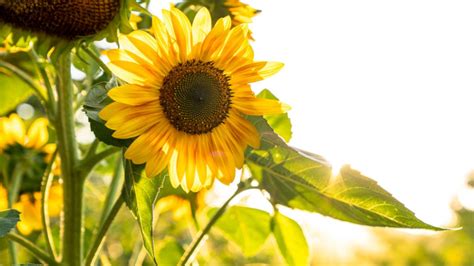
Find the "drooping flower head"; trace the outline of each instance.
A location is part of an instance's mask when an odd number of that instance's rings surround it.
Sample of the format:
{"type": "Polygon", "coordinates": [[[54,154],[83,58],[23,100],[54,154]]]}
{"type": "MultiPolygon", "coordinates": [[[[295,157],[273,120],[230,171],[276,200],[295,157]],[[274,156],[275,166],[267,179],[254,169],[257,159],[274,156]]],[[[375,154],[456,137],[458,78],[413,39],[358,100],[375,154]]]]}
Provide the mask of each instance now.
{"type": "Polygon", "coordinates": [[[152,22],[153,36],[147,32],[138,30],[120,38],[121,49],[110,50],[106,53],[110,60],[109,66],[116,76],[128,84],[110,90],[108,94],[114,101],[100,112],[100,117],[106,121],[106,126],[114,131],[113,136],[120,139],[135,138],[125,153],[125,157],[137,164],[146,163],[145,172],[148,177],[155,176],[167,168],[173,187],[181,186],[185,191],[197,191],[212,184],[215,177],[227,185],[234,179],[235,168],[241,168],[244,162],[244,150],[249,146],[259,148],[259,134],[254,126],[244,116],[282,113],[289,108],[277,101],[257,98],[248,84],[264,79],[282,69],[282,63],[254,61],[254,54],[247,38],[248,29],[245,23],[231,29],[231,18],[227,17],[218,20],[211,29],[211,18],[207,9],[201,8],[196,15],[192,24],[180,10],[172,7],[171,11],[163,10],[163,20],[154,17],[152,22]]]}

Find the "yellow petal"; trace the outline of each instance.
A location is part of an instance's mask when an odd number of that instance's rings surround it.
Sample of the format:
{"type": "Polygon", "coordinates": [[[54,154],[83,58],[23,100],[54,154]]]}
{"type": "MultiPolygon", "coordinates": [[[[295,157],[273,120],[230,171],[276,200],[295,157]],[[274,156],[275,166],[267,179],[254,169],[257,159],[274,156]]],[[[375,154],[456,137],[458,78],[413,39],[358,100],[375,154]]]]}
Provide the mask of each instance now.
{"type": "Polygon", "coordinates": [[[110,96],[114,101],[122,103],[129,105],[141,105],[153,101],[159,101],[159,89],[157,88],[148,87],[131,84],[127,84],[112,89],[108,92],[108,96],[110,96]]]}
{"type": "Polygon", "coordinates": [[[47,127],[48,123],[48,120],[44,118],[37,118],[31,125],[28,130],[25,146],[31,148],[39,149],[47,143],[49,136],[47,127]]]}
{"type": "Polygon", "coordinates": [[[254,97],[233,97],[232,102],[233,100],[233,106],[240,111],[245,114],[252,115],[262,115],[279,114],[284,113],[291,109],[290,106],[280,102],[276,100],[256,98],[254,97]]]}
{"type": "Polygon", "coordinates": [[[113,102],[102,109],[99,113],[99,117],[104,120],[108,120],[109,119],[113,116],[119,111],[124,110],[122,109],[128,108],[128,105],[121,103],[113,102]]]}
{"type": "Polygon", "coordinates": [[[179,50],[179,54],[181,62],[185,62],[188,56],[191,52],[192,44],[192,28],[191,24],[189,20],[183,12],[175,8],[171,8],[171,21],[173,26],[174,32],[179,50]]]}
{"type": "Polygon", "coordinates": [[[13,140],[18,143],[20,144],[24,144],[25,140],[25,126],[23,120],[16,114],[12,114],[9,116],[9,120],[7,126],[7,134],[9,135],[9,139],[13,140]]]}
{"type": "Polygon", "coordinates": [[[196,45],[198,43],[203,42],[208,33],[211,31],[212,25],[211,16],[207,8],[204,7],[200,9],[199,10],[194,18],[192,26],[193,45],[196,45]]]}
{"type": "Polygon", "coordinates": [[[274,74],[278,72],[284,65],[284,64],[277,62],[254,62],[254,63],[243,66],[237,69],[232,73],[231,78],[231,84],[243,84],[250,83],[261,80],[274,74]]]}
{"type": "Polygon", "coordinates": [[[151,72],[146,68],[140,64],[127,61],[112,61],[108,63],[109,69],[119,78],[125,82],[144,86],[148,85],[149,86],[160,86],[161,80],[156,74],[151,72]]]}

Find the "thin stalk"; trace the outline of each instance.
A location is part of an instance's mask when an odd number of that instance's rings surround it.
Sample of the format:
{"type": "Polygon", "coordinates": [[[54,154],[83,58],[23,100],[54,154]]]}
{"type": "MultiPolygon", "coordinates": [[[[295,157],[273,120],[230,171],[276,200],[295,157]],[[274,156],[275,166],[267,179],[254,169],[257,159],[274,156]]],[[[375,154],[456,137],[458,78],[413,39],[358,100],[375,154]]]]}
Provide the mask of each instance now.
{"type": "Polygon", "coordinates": [[[37,258],[43,262],[50,265],[58,265],[58,263],[51,257],[45,252],[43,251],[33,243],[31,241],[20,235],[15,233],[9,233],[5,236],[9,239],[19,244],[24,247],[28,251],[37,258]]]}
{"type": "Polygon", "coordinates": [[[15,265],[18,264],[17,255],[17,250],[14,242],[13,241],[9,241],[11,242],[8,242],[9,249],[10,261],[11,259],[10,263],[11,265],[15,265]]]}
{"type": "Polygon", "coordinates": [[[124,202],[124,200],[122,196],[120,196],[116,201],[110,212],[102,225],[86,257],[85,264],[86,265],[91,265],[98,255],[105,240],[105,237],[108,230],[114,219],[118,213],[124,202]]]}
{"type": "Polygon", "coordinates": [[[74,95],[71,77],[71,61],[69,51],[63,51],[55,63],[57,79],[58,109],[56,123],[56,130],[58,137],[58,143],[59,153],[61,160],[61,170],[63,179],[64,201],[64,236],[62,240],[63,254],[63,263],[71,266],[82,265],[82,239],[83,191],[83,183],[76,171],[76,166],[78,159],[77,151],[78,151],[75,135],[74,110],[73,111],[74,95]]]}
{"type": "Polygon", "coordinates": [[[41,211],[42,225],[42,229],[46,244],[48,252],[52,257],[57,258],[57,255],[54,248],[54,244],[53,237],[51,232],[50,223],[48,212],[48,207],[49,191],[53,181],[54,176],[52,172],[53,165],[57,155],[57,149],[53,154],[53,155],[44,174],[43,179],[41,185],[41,211]]]}
{"type": "Polygon", "coordinates": [[[97,149],[100,143],[100,141],[96,138],[90,145],[84,158],[89,158],[93,156],[95,154],[96,154],[97,149]]]}
{"type": "Polygon", "coordinates": [[[96,165],[101,161],[109,156],[110,156],[122,150],[120,148],[116,147],[111,147],[98,153],[85,158],[79,163],[77,169],[79,173],[80,179],[84,180],[96,165]]]}
{"type": "Polygon", "coordinates": [[[47,103],[47,101],[43,91],[43,88],[35,82],[33,78],[28,74],[19,68],[14,65],[2,60],[0,60],[0,67],[3,67],[9,70],[19,77],[22,80],[26,83],[35,91],[37,95],[41,100],[42,102],[47,103]]]}
{"type": "Polygon", "coordinates": [[[54,91],[53,87],[46,70],[43,62],[40,62],[40,58],[32,47],[29,51],[29,54],[38,70],[39,73],[47,90],[48,106],[47,110],[50,117],[48,118],[55,118],[56,110],[54,91]]]}
{"type": "Polygon", "coordinates": [[[8,189],[8,208],[12,208],[13,205],[18,199],[19,192],[21,185],[23,177],[23,166],[20,164],[16,164],[14,168],[8,189]]]}
{"type": "MultiPolygon", "coordinates": [[[[22,181],[23,177],[23,165],[21,164],[16,164],[14,168],[8,189],[8,208],[12,208],[14,203],[17,202],[22,181]]],[[[10,241],[9,246],[10,257],[12,261],[12,265],[13,264],[19,263],[17,261],[17,251],[14,243],[10,241]]]]}
{"type": "Polygon", "coordinates": [[[123,170],[122,163],[122,156],[118,156],[115,165],[114,173],[110,184],[106,199],[105,199],[104,203],[104,207],[101,215],[100,222],[99,224],[103,224],[107,216],[113,207],[113,203],[119,190],[121,183],[121,179],[123,170]]]}
{"type": "Polygon", "coordinates": [[[178,265],[183,266],[187,265],[191,262],[189,260],[194,257],[196,252],[198,251],[198,247],[200,247],[203,240],[213,226],[225,212],[229,204],[237,195],[246,190],[254,188],[255,187],[239,187],[235,192],[219,209],[210,220],[206,226],[192,242],[180,259],[178,265]]]}
{"type": "Polygon", "coordinates": [[[92,51],[91,52],[90,48],[85,45],[82,45],[81,47],[85,53],[99,65],[102,69],[106,75],[111,76],[112,74],[112,73],[105,63],[92,51]]]}

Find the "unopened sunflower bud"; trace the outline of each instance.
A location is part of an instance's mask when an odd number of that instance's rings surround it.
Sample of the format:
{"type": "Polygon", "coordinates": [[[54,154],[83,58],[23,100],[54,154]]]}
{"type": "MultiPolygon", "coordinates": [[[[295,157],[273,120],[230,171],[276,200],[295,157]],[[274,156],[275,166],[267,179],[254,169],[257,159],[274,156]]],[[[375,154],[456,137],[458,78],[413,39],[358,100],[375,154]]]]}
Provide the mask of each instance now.
{"type": "Polygon", "coordinates": [[[74,39],[78,37],[93,35],[106,28],[118,13],[120,6],[120,0],[0,0],[0,21],[4,22],[23,29],[35,32],[39,32],[67,39],[74,39]]]}

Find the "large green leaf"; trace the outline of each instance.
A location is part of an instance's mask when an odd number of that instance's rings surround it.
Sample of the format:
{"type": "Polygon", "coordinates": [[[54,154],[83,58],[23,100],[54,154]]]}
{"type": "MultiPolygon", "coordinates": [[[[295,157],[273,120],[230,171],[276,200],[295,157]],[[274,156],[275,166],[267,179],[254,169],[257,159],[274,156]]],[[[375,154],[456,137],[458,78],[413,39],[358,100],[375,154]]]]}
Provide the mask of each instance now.
{"type": "MultiPolygon", "coordinates": [[[[0,67],[0,115],[4,115],[14,109],[19,104],[28,99],[33,93],[33,91],[28,84],[23,81],[15,74],[9,70],[0,67]]],[[[0,60],[4,61],[13,65],[33,77],[36,78],[34,70],[34,66],[31,62],[31,60],[27,53],[23,52],[16,53],[9,53],[0,55],[0,60]]]]}
{"type": "Polygon", "coordinates": [[[120,147],[130,145],[132,139],[119,139],[112,137],[114,131],[110,129],[105,126],[105,122],[100,118],[98,114],[104,107],[112,102],[112,101],[107,94],[109,90],[117,85],[116,79],[112,79],[108,82],[102,82],[94,85],[87,95],[85,101],[83,108],[85,112],[89,119],[90,126],[92,131],[99,140],[107,144],[120,147]]]}
{"type": "Polygon", "coordinates": [[[7,209],[9,210],[0,211],[0,237],[4,236],[12,230],[16,225],[19,220],[19,214],[21,213],[14,209],[7,209]]]}
{"type": "Polygon", "coordinates": [[[140,227],[142,237],[144,245],[148,253],[156,263],[155,257],[153,237],[153,220],[154,215],[153,210],[161,188],[166,177],[164,173],[152,178],[146,177],[143,170],[143,165],[135,165],[129,160],[125,160],[124,163],[125,173],[124,192],[124,196],[126,204],[132,212],[136,219],[140,227]]]}
{"type": "Polygon", "coordinates": [[[258,127],[262,137],[262,150],[247,151],[246,161],[249,166],[254,177],[258,179],[262,188],[269,192],[274,202],[290,207],[315,212],[341,220],[364,225],[409,228],[418,228],[436,230],[444,230],[425,223],[417,218],[412,212],[374,181],[347,167],[342,168],[341,173],[332,180],[330,166],[319,156],[292,148],[283,143],[263,119],[254,117],[250,120],[258,127]]]}
{"type": "MultiPolygon", "coordinates": [[[[266,212],[256,209],[240,206],[231,206],[225,213],[216,223],[216,227],[229,239],[240,247],[244,255],[248,257],[251,256],[256,255],[267,239],[270,233],[270,225],[271,219],[270,215],[266,212]]],[[[211,209],[208,215],[212,216],[217,210],[215,209],[211,209]]]]}
{"type": "Polygon", "coordinates": [[[280,251],[288,265],[293,266],[304,265],[308,265],[309,259],[309,250],[307,242],[302,230],[297,222],[285,216],[279,212],[275,212],[272,222],[272,231],[274,235],[280,251]]]}
{"type": "MultiPolygon", "coordinates": [[[[282,137],[285,141],[289,142],[292,136],[292,126],[291,122],[287,113],[282,113],[284,114],[270,115],[265,115],[264,118],[277,134],[282,137]]],[[[268,89],[263,89],[257,96],[257,97],[266,99],[279,100],[276,96],[271,93],[268,89]]]]}

